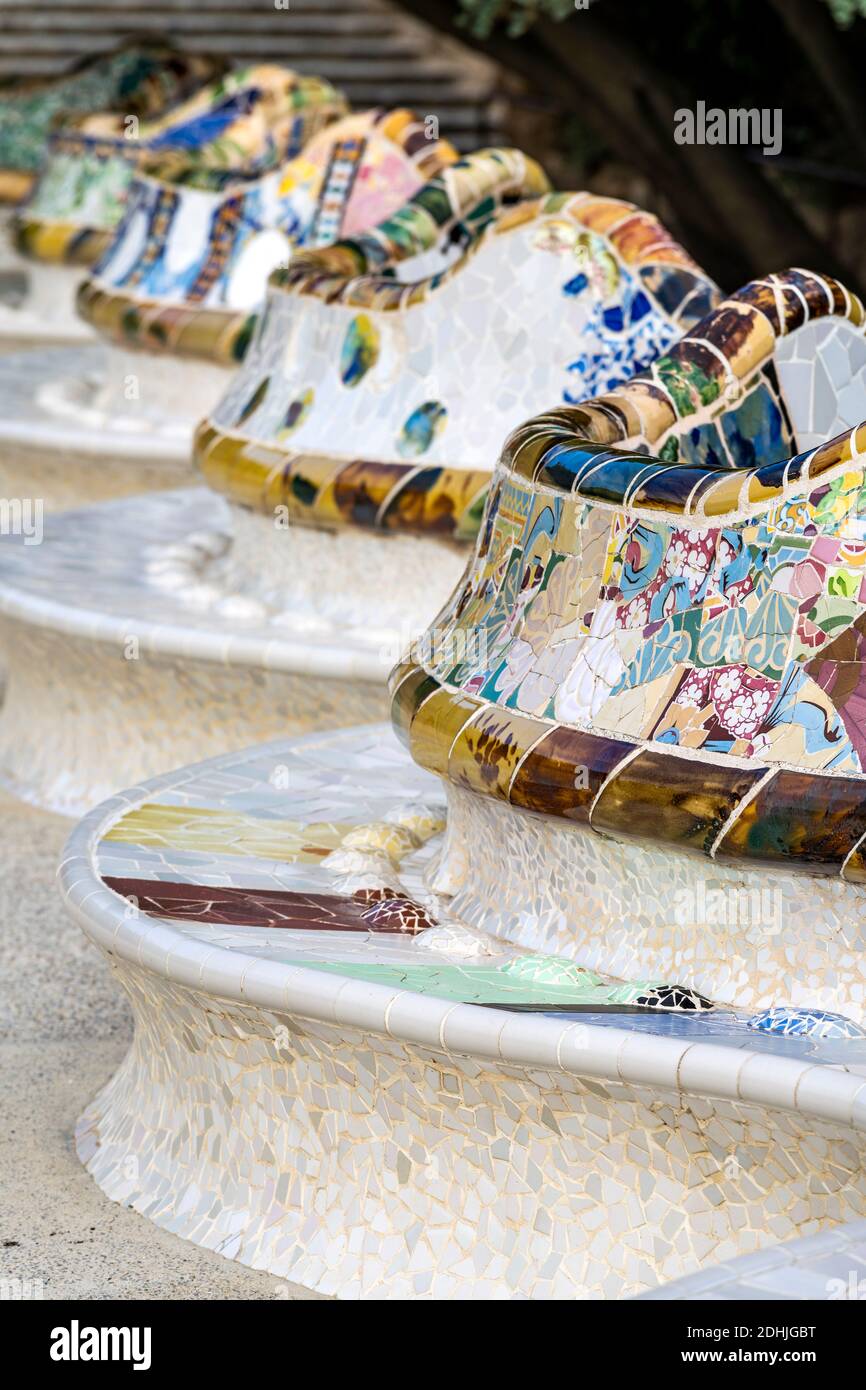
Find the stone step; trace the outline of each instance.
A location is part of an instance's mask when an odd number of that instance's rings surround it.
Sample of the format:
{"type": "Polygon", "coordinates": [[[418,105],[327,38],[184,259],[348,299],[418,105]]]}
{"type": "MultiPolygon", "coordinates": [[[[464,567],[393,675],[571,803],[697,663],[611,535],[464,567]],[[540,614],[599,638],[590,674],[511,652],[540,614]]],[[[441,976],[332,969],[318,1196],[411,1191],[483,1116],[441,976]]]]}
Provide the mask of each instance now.
{"type": "Polygon", "coordinates": [[[205,0],[190,10],[187,0],[158,0],[146,7],[141,0],[108,0],[82,6],[75,0],[52,0],[40,6],[21,7],[18,0],[0,0],[0,76],[57,75],[86,55],[110,50],[119,40],[134,34],[171,34],[179,46],[222,54],[237,63],[272,61],[326,77],[343,90],[354,107],[404,105],[439,116],[443,129],[463,150],[503,140],[492,113],[496,71],[484,59],[435,34],[411,16],[391,7],[385,0],[290,0],[290,10],[278,10],[267,4],[244,5],[242,0],[205,0]]]}
{"type": "MultiPolygon", "coordinates": [[[[253,58],[288,62],[302,72],[320,72],[337,85],[348,80],[362,81],[365,86],[394,80],[425,85],[429,90],[441,83],[451,86],[469,88],[465,76],[440,60],[418,59],[406,54],[382,57],[350,56],[344,50],[339,57],[332,56],[334,49],[321,43],[312,48],[308,45],[282,41],[275,36],[268,36],[264,44],[260,36],[237,34],[208,39],[208,49],[215,52],[228,52],[242,60],[253,58]]],[[[0,59],[0,65],[12,71],[17,65],[17,59],[41,56],[42,46],[23,39],[18,40],[4,40],[4,52],[0,59]]],[[[72,38],[67,45],[67,58],[70,51],[93,52],[93,45],[82,35],[77,43],[72,38]]],[[[476,87],[472,94],[479,95],[476,87]]]]}
{"type": "MultiPolygon", "coordinates": [[[[115,18],[120,10],[142,10],[141,0],[108,0],[108,3],[85,6],[80,5],[77,0],[50,0],[50,4],[23,11],[18,0],[0,0],[0,14],[8,12],[21,22],[30,22],[36,27],[48,27],[48,15],[58,11],[73,11],[94,17],[94,22],[105,23],[115,18]]],[[[410,17],[396,11],[381,0],[333,0],[291,0],[290,10],[273,9],[273,13],[284,20],[302,12],[324,12],[345,15],[351,12],[364,17],[374,13],[385,14],[397,21],[413,22],[410,17]]],[[[243,12],[244,4],[238,0],[205,0],[196,7],[197,13],[205,15],[211,12],[243,12]]],[[[163,12],[173,18],[189,9],[186,0],[156,0],[156,4],[147,7],[149,12],[163,12]]],[[[261,10],[267,13],[270,7],[262,5],[261,10]]]]}
{"type": "Polygon", "coordinates": [[[418,44],[399,27],[389,22],[389,17],[380,13],[357,14],[310,11],[291,15],[273,12],[247,15],[235,10],[230,13],[197,11],[173,14],[157,9],[126,11],[105,15],[79,11],[61,12],[52,17],[51,32],[47,32],[44,23],[35,24],[28,13],[8,12],[0,4],[0,20],[4,33],[4,47],[9,35],[27,36],[57,47],[58,32],[87,34],[101,44],[112,41],[106,31],[138,33],[144,30],[154,30],[163,34],[170,25],[172,35],[203,34],[232,32],[260,32],[300,39],[311,32],[327,35],[339,34],[368,39],[374,37],[388,44],[396,39],[412,44],[417,52],[418,44]]]}

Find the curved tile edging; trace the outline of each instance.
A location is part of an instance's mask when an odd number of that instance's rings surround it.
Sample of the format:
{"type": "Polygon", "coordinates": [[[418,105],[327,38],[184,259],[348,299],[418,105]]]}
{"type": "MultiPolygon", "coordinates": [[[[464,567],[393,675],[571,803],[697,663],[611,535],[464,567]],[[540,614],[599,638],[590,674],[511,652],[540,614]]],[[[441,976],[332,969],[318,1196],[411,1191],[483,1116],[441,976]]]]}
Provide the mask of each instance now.
{"type": "MultiPolygon", "coordinates": [[[[677,436],[735,408],[771,362],[779,342],[806,324],[829,318],[845,319],[862,334],[866,325],[866,312],[859,298],[836,280],[797,268],[752,281],[717,305],[646,371],[599,399],[551,410],[521,425],[504,443],[501,466],[518,477],[566,491],[569,450],[592,446],[611,446],[661,455],[671,471],[681,467],[684,477],[681,493],[688,500],[690,492],[676,446],[677,436]]],[[[678,494],[669,489],[646,504],[675,508],[678,494]]],[[[606,500],[632,504],[627,492],[613,489],[606,500]]],[[[730,482],[715,514],[730,504],[733,486],[730,482]]],[[[692,486],[700,482],[697,469],[690,474],[692,486]]]]}
{"type": "Polygon", "coordinates": [[[700,853],[713,860],[837,875],[850,884],[866,884],[866,778],[839,777],[768,764],[679,755],[663,744],[563,725],[498,706],[441,683],[422,666],[407,659],[392,672],[392,724],[399,738],[423,767],[472,792],[502,800],[515,808],[560,818],[600,834],[623,838],[634,837],[700,853]],[[798,828],[791,840],[776,831],[779,824],[798,828]]]}
{"type": "MultiPolygon", "coordinates": [[[[155,792],[176,782],[174,771],[106,801],[85,816],[68,840],[58,874],[64,904],[85,932],[104,951],[185,988],[196,989],[239,1004],[379,1033],[406,1043],[523,1068],[560,1070],[574,1075],[765,1106],[866,1130],[866,1079],[828,1068],[712,1044],[687,1043],[609,1028],[522,1016],[503,1017],[502,1011],[454,1003],[267,960],[186,939],[172,929],[126,916],[127,901],[103,886],[92,865],[95,846],[113,823],[155,792]]],[[[233,753],[205,764],[214,771],[237,757],[233,753]]]]}

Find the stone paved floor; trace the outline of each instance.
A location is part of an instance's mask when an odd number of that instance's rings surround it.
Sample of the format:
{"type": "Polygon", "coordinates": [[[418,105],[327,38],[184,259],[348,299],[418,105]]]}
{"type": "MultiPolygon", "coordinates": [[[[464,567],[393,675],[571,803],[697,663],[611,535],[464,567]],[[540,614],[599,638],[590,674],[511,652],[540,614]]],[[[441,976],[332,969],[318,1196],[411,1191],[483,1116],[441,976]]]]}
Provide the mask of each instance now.
{"type": "Polygon", "coordinates": [[[71,1136],[78,1113],[123,1057],[131,1032],[130,1014],[101,957],[63,912],[53,880],[70,821],[27,807],[0,792],[0,1222],[0,1280],[41,1281],[45,1299],[308,1299],[316,1296],[203,1250],[156,1228],[134,1212],[107,1200],[78,1163],[71,1136]]]}

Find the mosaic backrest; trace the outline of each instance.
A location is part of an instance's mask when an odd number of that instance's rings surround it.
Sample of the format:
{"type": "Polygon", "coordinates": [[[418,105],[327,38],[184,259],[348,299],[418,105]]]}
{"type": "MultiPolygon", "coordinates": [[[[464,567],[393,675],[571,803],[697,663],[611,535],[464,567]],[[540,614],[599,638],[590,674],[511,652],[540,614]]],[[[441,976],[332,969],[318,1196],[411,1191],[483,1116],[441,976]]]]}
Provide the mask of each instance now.
{"type": "Polygon", "coordinates": [[[301,76],[281,67],[263,65],[232,72],[157,119],[141,123],[136,138],[125,138],[122,118],[110,115],[87,118],[76,126],[60,130],[52,138],[47,159],[34,191],[17,222],[18,249],[39,259],[90,262],[96,249],[101,250],[122,216],[125,200],[137,169],[144,166],[172,178],[256,176],[298,153],[309,138],[345,110],[344,98],[322,78],[301,76]]]}
{"type": "Polygon", "coordinates": [[[627,203],[583,193],[537,195],[544,175],[518,151],[490,151],[467,157],[441,174],[383,227],[320,252],[301,253],[272,278],[265,315],[242,370],[197,437],[196,455],[209,484],[246,505],[268,511],[281,504],[301,523],[409,529],[462,539],[474,534],[501,437],[532,409],[614,387],[665,350],[715,302],[718,291],[656,219],[627,203]],[[456,262],[420,279],[409,278],[432,249],[457,233],[469,244],[456,262]],[[525,200],[507,209],[498,205],[511,196],[525,200]]]}
{"type": "Polygon", "coordinates": [[[392,675],[394,723],[419,762],[464,788],[617,837],[635,837],[727,860],[796,867],[866,883],[866,460],[866,348],[862,304],[834,281],[797,271],[755,282],[726,301],[640,379],[588,406],[553,413],[517,430],[507,442],[493,480],[476,548],[460,586],[422,641],[392,675]],[[629,437],[632,447],[612,448],[590,433],[629,437]]]}
{"type": "MultiPolygon", "coordinates": [[[[142,118],[157,114],[184,99],[190,91],[211,80],[223,67],[221,60],[181,53],[165,43],[132,43],[88,62],[75,71],[49,82],[29,83],[0,93],[0,197],[4,196],[3,177],[17,172],[35,175],[44,157],[46,142],[53,124],[65,113],[92,111],[115,107],[142,118]]],[[[21,184],[10,185],[10,196],[16,196],[21,184]]]]}
{"type": "Polygon", "coordinates": [[[262,304],[270,271],[289,258],[296,243],[317,245],[375,224],[398,209],[430,177],[459,157],[447,141],[428,139],[422,122],[409,111],[372,111],[343,118],[324,128],[293,160],[256,181],[231,184],[221,191],[138,176],[130,190],[124,217],[112,241],[79,295],[79,311],[99,330],[120,341],[158,350],[240,360],[254,325],[250,313],[262,304]]]}

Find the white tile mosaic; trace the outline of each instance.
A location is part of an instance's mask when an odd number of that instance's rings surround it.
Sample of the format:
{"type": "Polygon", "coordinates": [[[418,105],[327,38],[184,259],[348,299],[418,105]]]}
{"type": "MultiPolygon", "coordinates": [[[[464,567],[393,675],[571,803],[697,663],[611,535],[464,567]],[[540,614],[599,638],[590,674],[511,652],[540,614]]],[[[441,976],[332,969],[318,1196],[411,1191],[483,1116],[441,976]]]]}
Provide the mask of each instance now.
{"type": "MultiPolygon", "coordinates": [[[[377,728],[316,735],[248,750],[156,781],[91,813],[71,837],[60,876],[68,907],[109,957],[137,1016],[135,1042],[122,1068],[81,1118],[78,1152],[104,1190],[166,1228],[228,1256],[343,1298],[556,1298],[628,1296],[697,1270],[866,1215],[862,1136],[853,1112],[866,1081],[838,1058],[860,1056],[860,1044],[751,1034],[737,1012],[696,1014],[553,1008],[537,956],[464,928],[438,949],[435,927],[413,935],[291,925],[285,907],[310,891],[350,912],[355,885],[380,882],[385,864],[402,892],[453,920],[458,914],[426,881],[440,846],[441,787],[408,760],[388,731],[377,728]],[[495,979],[510,981],[502,1008],[475,1004],[495,979]],[[454,954],[486,940],[484,957],[454,954]],[[128,878],[143,879],[132,911],[128,878]],[[737,1091],[745,1069],[761,1084],[737,1091]],[[259,865],[254,889],[239,882],[259,865]]],[[[773,1252],[750,1279],[766,1298],[794,1286],[773,1252]]],[[[726,1273],[700,1285],[709,1296],[726,1273]]]]}
{"type": "Polygon", "coordinates": [[[483,923],[533,949],[565,954],[592,969],[604,965],[627,977],[642,974],[681,978],[717,1000],[755,1010],[781,1004],[831,1010],[866,1023],[866,932],[862,890],[835,878],[803,877],[789,871],[708,863],[683,851],[621,841],[537,815],[516,813],[510,806],[449,785],[447,846],[435,880],[453,894],[458,915],[471,924],[483,923]]]}

